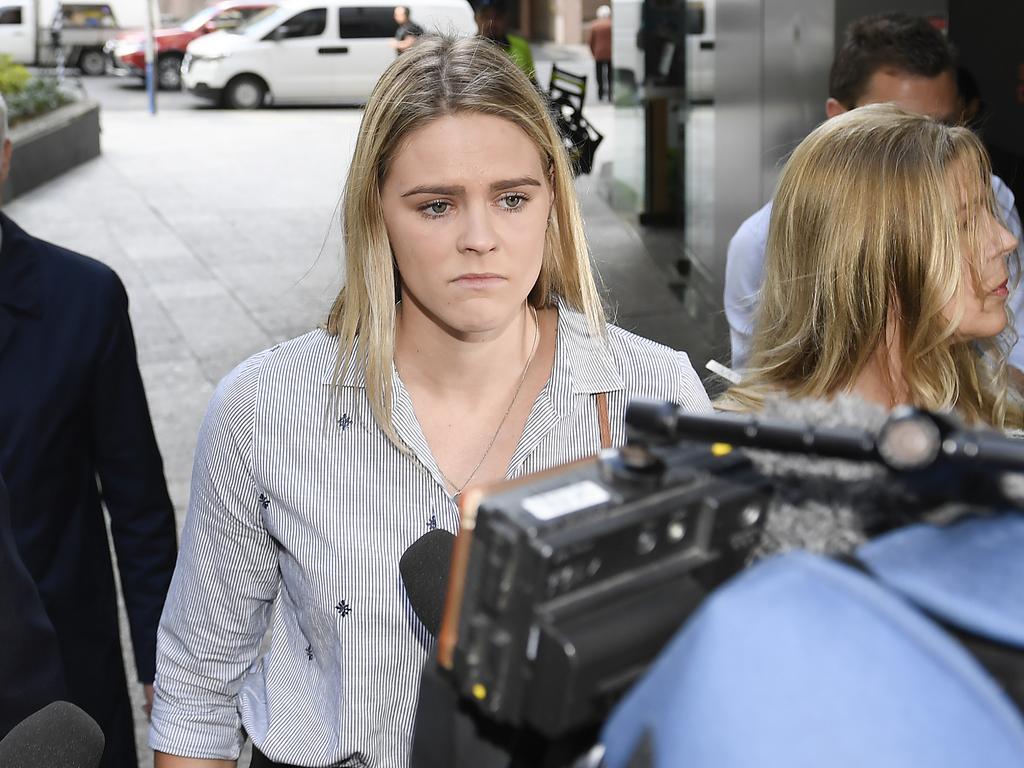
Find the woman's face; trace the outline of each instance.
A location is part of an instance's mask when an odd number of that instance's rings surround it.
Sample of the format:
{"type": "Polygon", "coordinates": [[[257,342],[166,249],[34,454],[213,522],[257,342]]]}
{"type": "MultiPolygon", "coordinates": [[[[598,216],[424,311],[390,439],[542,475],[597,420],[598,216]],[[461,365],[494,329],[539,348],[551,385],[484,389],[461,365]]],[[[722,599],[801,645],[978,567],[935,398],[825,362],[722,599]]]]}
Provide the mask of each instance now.
{"type": "Polygon", "coordinates": [[[946,316],[952,316],[956,309],[962,307],[963,313],[957,332],[958,336],[965,339],[989,338],[998,335],[1007,325],[1006,303],[1008,295],[1008,281],[1007,258],[1017,247],[1018,241],[990,211],[987,201],[988,189],[978,195],[970,191],[973,185],[961,183],[953,173],[953,183],[958,188],[959,200],[958,214],[961,236],[961,246],[965,261],[960,289],[945,310],[946,316]],[[976,286],[971,273],[971,265],[975,265],[981,284],[976,286]],[[972,217],[977,220],[973,237],[970,224],[972,217]]]}
{"type": "Polygon", "coordinates": [[[460,337],[484,337],[503,328],[519,311],[539,277],[552,198],[547,171],[535,146],[521,129],[503,118],[473,113],[441,117],[411,134],[396,153],[382,188],[383,213],[396,264],[401,277],[403,302],[460,337]]]}

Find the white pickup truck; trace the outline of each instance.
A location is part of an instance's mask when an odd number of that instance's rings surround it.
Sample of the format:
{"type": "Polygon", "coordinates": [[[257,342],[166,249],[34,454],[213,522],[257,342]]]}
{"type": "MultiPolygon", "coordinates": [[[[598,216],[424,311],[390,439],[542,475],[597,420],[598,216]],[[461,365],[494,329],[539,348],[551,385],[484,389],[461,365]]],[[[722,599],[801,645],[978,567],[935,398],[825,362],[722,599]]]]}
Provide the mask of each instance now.
{"type": "Polygon", "coordinates": [[[55,40],[59,37],[66,65],[79,68],[85,74],[102,74],[106,71],[107,57],[103,50],[105,43],[126,27],[142,26],[144,22],[145,4],[121,2],[116,17],[114,3],[82,2],[56,2],[52,0],[0,0],[0,53],[10,55],[15,62],[28,65],[51,66],[55,63],[55,40]],[[121,5],[126,13],[121,15],[121,5]]]}

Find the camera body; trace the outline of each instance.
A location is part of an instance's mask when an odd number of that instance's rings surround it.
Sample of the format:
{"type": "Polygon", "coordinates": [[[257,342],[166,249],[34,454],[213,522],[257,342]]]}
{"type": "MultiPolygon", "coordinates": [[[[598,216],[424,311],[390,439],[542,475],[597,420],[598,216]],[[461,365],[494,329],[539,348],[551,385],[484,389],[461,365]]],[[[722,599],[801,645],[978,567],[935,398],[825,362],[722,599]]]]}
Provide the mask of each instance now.
{"type": "Polygon", "coordinates": [[[447,670],[459,694],[490,721],[517,728],[525,727],[551,738],[600,721],[709,592],[744,566],[759,538],[772,488],[754,469],[746,456],[724,444],[682,441],[666,447],[629,446],[604,452],[597,457],[465,494],[461,500],[462,526],[454,550],[439,644],[438,663],[447,670]]]}

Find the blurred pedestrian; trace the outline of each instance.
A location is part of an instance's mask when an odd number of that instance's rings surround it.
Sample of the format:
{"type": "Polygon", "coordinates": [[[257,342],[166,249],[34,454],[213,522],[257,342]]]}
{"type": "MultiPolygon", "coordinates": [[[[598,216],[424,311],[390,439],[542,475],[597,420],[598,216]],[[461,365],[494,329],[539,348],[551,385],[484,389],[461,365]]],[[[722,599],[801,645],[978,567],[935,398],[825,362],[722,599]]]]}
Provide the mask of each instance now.
{"type": "Polygon", "coordinates": [[[397,56],[415,44],[424,33],[423,28],[411,21],[409,6],[399,5],[394,8],[394,20],[398,26],[396,30],[395,37],[391,42],[392,47],[396,52],[397,56]]]}
{"type": "Polygon", "coordinates": [[[499,45],[536,86],[536,71],[531,49],[527,39],[507,32],[508,24],[506,10],[503,0],[482,0],[477,6],[475,15],[480,35],[499,45]]]}
{"type": "MultiPolygon", "coordinates": [[[[114,271],[100,262],[33,237],[0,212],[0,471],[8,483],[11,500],[11,524],[20,556],[36,584],[57,637],[64,668],[68,700],[85,710],[103,729],[106,743],[102,767],[119,768],[137,765],[133,722],[119,631],[115,584],[103,505],[108,512],[134,650],[136,672],[151,706],[157,624],[173,569],[176,552],[175,522],[138,367],[125,289],[114,271]]],[[[9,173],[12,146],[6,135],[6,108],[0,98],[0,185],[9,173]]]]}
{"type": "Polygon", "coordinates": [[[591,25],[588,35],[588,44],[595,60],[599,101],[612,100],[611,66],[612,52],[612,33],[611,8],[607,5],[600,5],[597,10],[597,18],[591,25]]]}

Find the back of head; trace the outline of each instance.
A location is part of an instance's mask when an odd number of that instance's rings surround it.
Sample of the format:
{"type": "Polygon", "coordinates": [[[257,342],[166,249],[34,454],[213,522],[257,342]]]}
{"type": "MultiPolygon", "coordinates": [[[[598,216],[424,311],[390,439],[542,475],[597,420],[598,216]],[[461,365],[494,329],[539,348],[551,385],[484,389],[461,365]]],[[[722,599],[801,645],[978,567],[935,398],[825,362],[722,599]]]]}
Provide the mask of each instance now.
{"type": "Polygon", "coordinates": [[[848,112],[822,124],[798,146],[784,168],[775,195],[749,376],[730,393],[751,407],[773,390],[799,397],[828,398],[849,389],[872,356],[890,341],[895,321],[903,373],[912,404],[937,411],[958,407],[966,418],[1002,425],[1004,414],[995,380],[1006,371],[991,372],[979,359],[975,346],[954,335],[960,319],[943,315],[965,281],[977,280],[974,266],[964,257],[962,237],[974,237],[978,225],[973,221],[961,232],[960,185],[967,187],[968,199],[986,201],[990,210],[994,209],[987,157],[977,137],[966,129],[950,127],[890,105],[872,105],[848,112]]]}
{"type": "Polygon", "coordinates": [[[540,275],[528,301],[537,308],[551,305],[557,297],[587,316],[592,334],[603,335],[605,322],[592,272],[569,159],[541,93],[501,48],[484,38],[422,37],[420,43],[395,60],[379,80],[366,106],[344,192],[343,225],[346,259],[346,285],[334,303],[326,326],[329,332],[340,335],[342,356],[347,356],[359,334],[359,353],[366,365],[368,394],[378,420],[389,434],[388,421],[379,421],[390,407],[390,385],[396,298],[399,294],[400,277],[395,270],[381,204],[381,189],[391,162],[409,136],[438,118],[463,114],[482,114],[507,120],[519,128],[536,147],[552,188],[553,202],[540,275]]]}
{"type": "Polygon", "coordinates": [[[872,75],[881,70],[888,70],[910,75],[931,78],[955,69],[956,59],[954,51],[943,35],[923,17],[910,16],[903,13],[891,13],[861,18],[847,28],[844,41],[834,58],[829,77],[829,95],[848,109],[855,107],[866,90],[872,75]]]}
{"type": "Polygon", "coordinates": [[[598,19],[607,19],[611,18],[612,12],[610,6],[606,5],[602,5],[597,8],[596,15],[598,19]]]}

